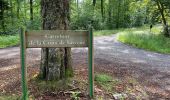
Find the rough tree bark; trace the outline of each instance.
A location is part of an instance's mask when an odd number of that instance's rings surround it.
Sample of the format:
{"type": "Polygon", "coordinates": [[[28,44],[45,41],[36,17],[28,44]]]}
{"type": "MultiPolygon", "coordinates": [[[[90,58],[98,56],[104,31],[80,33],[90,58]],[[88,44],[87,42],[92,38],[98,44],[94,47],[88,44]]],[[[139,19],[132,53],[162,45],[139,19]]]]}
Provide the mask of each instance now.
{"type": "MultiPolygon", "coordinates": [[[[40,74],[40,78],[48,80],[59,80],[73,75],[72,65],[71,52],[71,48],[43,48],[41,54],[41,61],[40,74]]],[[[69,27],[69,1],[71,0],[41,0],[41,5],[42,23],[42,28],[45,30],[67,30],[69,27]]]]}

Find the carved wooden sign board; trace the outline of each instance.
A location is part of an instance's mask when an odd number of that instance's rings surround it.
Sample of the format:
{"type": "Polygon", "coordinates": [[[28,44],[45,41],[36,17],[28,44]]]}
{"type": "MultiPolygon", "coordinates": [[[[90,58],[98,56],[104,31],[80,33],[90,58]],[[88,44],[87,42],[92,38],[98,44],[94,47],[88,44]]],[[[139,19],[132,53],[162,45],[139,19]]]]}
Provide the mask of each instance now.
{"type": "Polygon", "coordinates": [[[56,30],[52,31],[48,30],[44,30],[42,31],[38,31],[26,32],[26,46],[29,48],[35,48],[52,47],[88,47],[88,31],[72,31],[66,30],[68,31],[56,30]]]}
{"type": "Polygon", "coordinates": [[[20,44],[21,50],[20,48],[21,56],[21,66],[22,86],[22,90],[23,94],[22,98],[23,100],[27,100],[28,99],[28,95],[27,78],[26,74],[27,72],[27,68],[25,64],[26,52],[26,48],[52,48],[57,47],[55,48],[66,47],[72,47],[70,48],[77,47],[88,47],[88,62],[89,64],[88,69],[89,75],[88,73],[89,81],[89,94],[92,99],[93,97],[93,93],[94,75],[93,56],[93,34],[92,29],[91,27],[88,31],[86,30],[81,31],[69,30],[39,30],[29,31],[25,31],[22,29],[21,28],[20,37],[20,44]]]}

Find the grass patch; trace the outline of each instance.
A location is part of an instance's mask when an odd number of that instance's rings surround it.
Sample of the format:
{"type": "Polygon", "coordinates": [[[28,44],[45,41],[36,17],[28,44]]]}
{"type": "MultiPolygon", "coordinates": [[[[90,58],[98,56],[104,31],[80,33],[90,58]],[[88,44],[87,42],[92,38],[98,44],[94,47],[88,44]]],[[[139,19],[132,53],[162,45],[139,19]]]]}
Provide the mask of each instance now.
{"type": "Polygon", "coordinates": [[[71,87],[71,83],[72,83],[71,79],[62,80],[56,81],[47,81],[39,79],[37,77],[33,79],[32,78],[31,83],[38,87],[38,90],[43,92],[46,91],[62,91],[68,89],[72,88],[71,87]]]}
{"type": "MultiPolygon", "coordinates": [[[[142,30],[150,27],[148,26],[150,25],[143,25],[145,26],[134,28],[121,28],[113,30],[98,30],[94,31],[94,36],[105,36],[115,34],[120,32],[127,31],[130,29],[131,30],[140,30],[138,29],[142,30]]],[[[152,31],[158,31],[158,29],[156,28],[152,31]]]]}
{"type": "Polygon", "coordinates": [[[118,40],[124,43],[140,48],[151,51],[155,51],[156,52],[170,54],[170,38],[168,38],[164,37],[161,33],[162,27],[160,26],[156,26],[152,29],[151,33],[149,29],[145,27],[138,29],[139,28],[135,29],[132,29],[126,30],[122,32],[119,33],[118,40]]]}
{"type": "Polygon", "coordinates": [[[0,48],[3,48],[17,45],[19,44],[19,35],[17,34],[15,35],[0,35],[0,48]]]}
{"type": "Polygon", "coordinates": [[[20,97],[15,95],[11,96],[3,95],[5,96],[0,96],[0,100],[20,100],[20,97]]]}
{"type": "Polygon", "coordinates": [[[94,31],[94,36],[102,36],[115,34],[119,32],[125,30],[123,29],[118,29],[116,30],[102,30],[94,31]]]}
{"type": "Polygon", "coordinates": [[[112,80],[114,79],[110,76],[105,74],[96,74],[95,76],[95,80],[97,84],[98,84],[104,89],[108,92],[112,92],[113,88],[118,82],[117,80],[112,80]]]}
{"type": "Polygon", "coordinates": [[[108,82],[108,81],[112,81],[113,80],[111,76],[104,74],[96,74],[95,77],[95,81],[100,82],[104,84],[108,82]]]}

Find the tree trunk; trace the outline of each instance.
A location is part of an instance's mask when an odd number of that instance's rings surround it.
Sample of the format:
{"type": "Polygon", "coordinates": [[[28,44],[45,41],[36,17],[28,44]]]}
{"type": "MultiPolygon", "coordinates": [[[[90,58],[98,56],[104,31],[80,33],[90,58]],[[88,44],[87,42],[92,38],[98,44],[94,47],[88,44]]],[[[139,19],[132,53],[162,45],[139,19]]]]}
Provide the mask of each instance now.
{"type": "Polygon", "coordinates": [[[105,1],[101,0],[101,12],[102,18],[102,22],[104,22],[104,2],[105,1]]]}
{"type": "MultiPolygon", "coordinates": [[[[71,52],[71,48],[43,48],[42,51],[41,56],[42,54],[41,61],[40,74],[40,78],[48,80],[58,80],[66,78],[73,75],[72,65],[71,52]]],[[[42,23],[43,26],[41,27],[45,30],[67,30],[69,25],[69,0],[41,0],[41,5],[42,23]]]]}
{"type": "Polygon", "coordinates": [[[32,23],[33,19],[33,0],[30,0],[30,20],[32,23]]]}
{"type": "Polygon", "coordinates": [[[17,0],[17,17],[19,20],[20,8],[20,2],[21,1],[17,0]]]}
{"type": "Polygon", "coordinates": [[[10,11],[11,17],[11,24],[13,27],[14,23],[14,21],[13,17],[14,19],[13,14],[13,5],[12,0],[10,0],[10,4],[11,8],[10,9],[11,13],[10,11]]]}
{"type": "Polygon", "coordinates": [[[108,19],[107,24],[108,22],[108,28],[111,29],[112,29],[112,6],[111,2],[112,4],[111,0],[109,0],[109,2],[108,7],[109,5],[108,10],[108,19]]]}
{"type": "Polygon", "coordinates": [[[120,12],[121,2],[122,1],[118,0],[118,7],[117,5],[118,9],[117,7],[117,13],[116,24],[116,28],[120,28],[119,27],[120,22],[119,24],[120,18],[120,12]]]}
{"type": "Polygon", "coordinates": [[[4,10],[0,11],[0,16],[1,20],[0,21],[1,21],[1,25],[4,32],[5,32],[5,23],[4,14],[4,10]]]}
{"type": "Polygon", "coordinates": [[[164,13],[164,9],[165,11],[163,4],[158,0],[156,2],[159,10],[161,14],[163,23],[164,25],[164,34],[167,38],[168,37],[170,36],[168,27],[166,19],[164,13]]]}

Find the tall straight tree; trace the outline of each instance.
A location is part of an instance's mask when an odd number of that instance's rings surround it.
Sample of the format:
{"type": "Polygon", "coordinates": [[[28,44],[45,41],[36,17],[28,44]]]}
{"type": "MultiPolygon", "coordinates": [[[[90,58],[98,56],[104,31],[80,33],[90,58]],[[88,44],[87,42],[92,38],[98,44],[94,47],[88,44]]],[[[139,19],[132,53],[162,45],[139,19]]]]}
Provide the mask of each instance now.
{"type": "Polygon", "coordinates": [[[20,10],[20,0],[15,1],[17,2],[17,17],[19,20],[20,10]]]}
{"type": "Polygon", "coordinates": [[[4,0],[0,0],[0,20],[1,26],[4,32],[5,30],[5,25],[4,14],[5,10],[9,9],[8,2],[7,2],[4,0]]]}
{"type": "Polygon", "coordinates": [[[104,23],[104,2],[105,1],[101,0],[101,10],[102,20],[104,23]]]}
{"type": "Polygon", "coordinates": [[[30,20],[32,23],[33,19],[33,0],[30,0],[30,20]]]}
{"type": "MultiPolygon", "coordinates": [[[[42,51],[41,56],[42,54],[41,61],[40,74],[40,78],[48,80],[59,80],[73,75],[72,65],[71,52],[71,48],[43,48],[42,51]]],[[[69,21],[70,15],[69,17],[70,12],[69,7],[70,9],[70,5],[69,1],[71,0],[41,0],[41,6],[42,24],[42,28],[45,30],[65,30],[69,29],[69,21]]]]}
{"type": "Polygon", "coordinates": [[[120,16],[121,10],[121,3],[122,1],[121,0],[117,0],[117,11],[116,24],[116,28],[119,28],[120,26],[120,17],[121,17],[123,16],[120,16]]]}
{"type": "Polygon", "coordinates": [[[169,2],[164,2],[167,0],[160,1],[162,0],[155,0],[157,4],[159,10],[162,17],[162,19],[164,26],[164,34],[166,37],[170,37],[168,26],[165,16],[164,11],[165,13],[166,8],[165,10],[164,3],[168,3],[169,2]]]}
{"type": "Polygon", "coordinates": [[[11,24],[14,25],[14,22],[13,17],[14,19],[13,12],[13,5],[12,0],[10,0],[10,9],[11,13],[10,11],[11,16],[10,14],[11,18],[11,24]]]}

